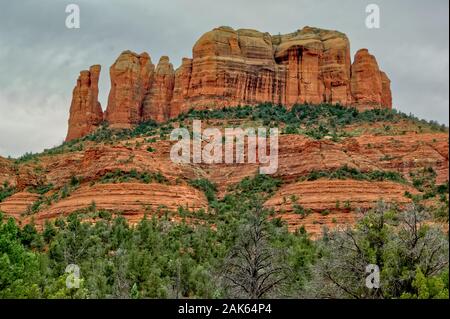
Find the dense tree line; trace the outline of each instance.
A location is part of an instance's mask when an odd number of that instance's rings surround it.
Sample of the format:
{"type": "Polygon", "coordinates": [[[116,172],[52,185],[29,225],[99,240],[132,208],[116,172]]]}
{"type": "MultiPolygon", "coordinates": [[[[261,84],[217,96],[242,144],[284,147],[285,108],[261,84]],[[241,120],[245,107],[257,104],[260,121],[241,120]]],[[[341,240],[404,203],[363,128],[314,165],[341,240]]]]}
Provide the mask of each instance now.
{"type": "Polygon", "coordinates": [[[41,232],[32,224],[20,227],[11,219],[0,218],[0,298],[223,298],[227,297],[266,298],[448,298],[448,237],[438,226],[428,222],[430,213],[415,204],[403,211],[382,203],[375,209],[365,213],[353,228],[331,232],[325,231],[322,239],[311,241],[303,228],[292,233],[287,231],[287,227],[273,212],[263,208],[262,203],[279,188],[281,181],[262,175],[247,178],[237,185],[222,199],[216,199],[214,185],[200,180],[191,182],[197,187],[209,192],[210,207],[208,211],[192,213],[182,208],[176,213],[184,219],[178,222],[171,221],[169,211],[164,214],[152,212],[136,225],[130,226],[121,214],[98,210],[94,203],[86,209],[45,224],[41,232]],[[367,276],[365,266],[375,264],[380,268],[380,287],[370,289],[364,284],[367,276]],[[73,264],[80,268],[79,288],[72,288],[66,284],[73,279],[73,274],[65,269],[73,264]]]}

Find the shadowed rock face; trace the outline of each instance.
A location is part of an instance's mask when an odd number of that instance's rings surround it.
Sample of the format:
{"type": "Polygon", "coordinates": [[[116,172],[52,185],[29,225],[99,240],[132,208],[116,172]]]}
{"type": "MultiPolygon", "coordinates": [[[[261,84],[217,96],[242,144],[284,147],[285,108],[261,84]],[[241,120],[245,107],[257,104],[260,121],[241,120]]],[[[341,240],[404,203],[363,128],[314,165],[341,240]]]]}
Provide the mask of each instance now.
{"type": "Polygon", "coordinates": [[[81,71],[75,87],[73,91],[72,103],[70,108],[69,127],[66,141],[81,137],[90,133],[96,129],[103,119],[103,112],[100,104],[98,101],[98,82],[101,68],[100,65],[94,65],[88,70],[81,71]]]}
{"type": "MultiPolygon", "coordinates": [[[[307,27],[290,34],[274,36],[254,30],[244,29],[235,30],[229,27],[219,27],[203,35],[194,46],[192,59],[185,58],[179,68],[175,71],[167,56],[162,57],[155,70],[148,53],[137,54],[130,51],[124,51],[110,68],[111,86],[105,118],[111,127],[128,128],[143,121],[154,120],[160,123],[191,109],[212,109],[243,104],[250,105],[266,102],[285,105],[289,107],[297,103],[327,103],[354,106],[361,110],[376,108],[392,108],[392,101],[389,77],[379,69],[376,59],[365,48],[357,52],[353,65],[351,62],[349,41],[345,34],[339,32],[307,27]]],[[[69,122],[69,132],[74,131],[70,139],[88,134],[93,127],[86,115],[87,124],[82,122],[84,116],[78,115],[79,119],[73,125],[86,125],[89,129],[76,131],[69,122]]],[[[79,114],[90,112],[92,106],[88,103],[80,104],[79,114]]],[[[79,97],[74,95],[74,104],[79,97]]]]}

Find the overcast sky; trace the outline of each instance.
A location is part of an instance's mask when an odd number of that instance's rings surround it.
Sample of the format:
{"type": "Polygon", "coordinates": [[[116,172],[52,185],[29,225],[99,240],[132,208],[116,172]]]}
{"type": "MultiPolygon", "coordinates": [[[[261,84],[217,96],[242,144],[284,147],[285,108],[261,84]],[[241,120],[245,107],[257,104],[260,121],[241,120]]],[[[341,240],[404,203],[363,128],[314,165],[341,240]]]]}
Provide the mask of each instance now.
{"type": "Polygon", "coordinates": [[[204,33],[217,26],[226,25],[235,28],[250,28],[274,34],[292,32],[307,25],[336,30],[346,33],[350,39],[352,55],[360,48],[365,47],[377,57],[379,65],[391,77],[394,103],[395,108],[431,120],[435,120],[448,125],[449,107],[449,0],[369,0],[310,0],[229,0],[225,1],[201,0],[80,0],[76,1],[44,0],[0,0],[0,155],[16,157],[30,151],[35,152],[60,144],[65,137],[72,91],[80,70],[86,69],[93,64],[102,64],[99,101],[105,109],[110,85],[108,70],[120,52],[127,49],[139,52],[147,51],[156,65],[161,55],[168,55],[176,68],[184,57],[191,57],[193,44],[204,33]],[[381,29],[365,28],[366,6],[371,3],[380,5],[381,29]],[[81,23],[81,29],[67,29],[65,7],[71,3],[79,4],[81,23]]]}

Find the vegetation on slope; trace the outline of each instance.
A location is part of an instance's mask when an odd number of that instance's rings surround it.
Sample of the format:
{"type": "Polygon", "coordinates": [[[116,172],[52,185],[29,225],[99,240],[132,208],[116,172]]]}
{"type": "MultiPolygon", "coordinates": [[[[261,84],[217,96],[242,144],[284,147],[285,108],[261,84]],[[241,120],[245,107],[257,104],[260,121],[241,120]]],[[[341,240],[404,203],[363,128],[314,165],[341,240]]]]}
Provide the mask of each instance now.
{"type": "MultiPolygon", "coordinates": [[[[172,222],[165,215],[158,219],[154,216],[150,219],[145,218],[135,227],[130,227],[122,216],[113,218],[106,212],[96,212],[95,204],[86,211],[78,212],[65,219],[59,219],[54,222],[47,222],[42,232],[37,232],[34,226],[27,225],[22,230],[11,220],[2,222],[0,229],[1,254],[0,259],[0,297],[87,298],[115,298],[194,297],[211,298],[228,296],[243,293],[230,288],[224,283],[224,261],[233,249],[237,240],[243,236],[242,231],[250,221],[254,213],[254,202],[247,201],[246,205],[239,206],[239,199],[254,197],[256,194],[245,191],[231,200],[230,198],[222,205],[233,205],[232,213],[224,206],[216,212],[221,217],[214,220],[215,231],[210,224],[198,223],[172,222]],[[65,285],[68,274],[64,272],[68,264],[77,264],[81,269],[82,279],[80,289],[68,289],[65,285]],[[88,211],[102,217],[93,224],[81,221],[88,211]],[[22,267],[26,264],[33,264],[26,271],[22,267]],[[3,271],[16,268],[18,271],[3,271]]],[[[285,227],[277,226],[266,218],[267,212],[261,212],[261,216],[270,240],[267,245],[287,252],[282,261],[299,270],[282,294],[293,294],[306,282],[307,265],[314,257],[313,244],[304,232],[289,233],[285,227]]],[[[273,291],[268,291],[264,295],[269,297],[273,291]]]]}
{"type": "Polygon", "coordinates": [[[114,171],[105,173],[100,179],[100,183],[121,183],[133,181],[136,181],[148,184],[154,182],[163,184],[168,182],[166,177],[159,172],[152,173],[150,172],[138,172],[135,168],[129,171],[115,170],[114,171]]]}
{"type": "MultiPolygon", "coordinates": [[[[273,212],[262,207],[262,203],[279,189],[283,181],[264,175],[244,179],[219,200],[216,185],[205,179],[191,180],[191,185],[205,192],[209,203],[208,211],[189,212],[181,206],[177,214],[182,220],[174,223],[169,214],[153,214],[131,227],[119,213],[96,209],[95,203],[64,218],[46,222],[43,230],[38,232],[33,224],[20,228],[12,219],[6,220],[0,217],[0,298],[219,298],[223,297],[266,298],[288,297],[341,298],[448,298],[448,237],[433,223],[429,223],[431,216],[448,222],[448,185],[435,185],[435,171],[428,169],[411,173],[411,183],[423,193],[419,195],[404,194],[413,199],[414,204],[405,211],[383,204],[364,215],[354,228],[339,232],[325,232],[323,238],[311,242],[303,227],[291,234],[281,219],[274,217],[273,212]],[[367,264],[376,264],[381,270],[381,284],[379,289],[370,289],[365,286],[367,264]],[[65,270],[70,263],[81,267],[80,288],[68,288],[66,282],[70,276],[65,270]],[[268,261],[261,264],[247,262],[254,259],[268,261]],[[437,199],[438,205],[430,205],[425,201],[437,199]],[[267,280],[263,282],[259,279],[266,276],[267,280]]],[[[89,136],[69,142],[40,154],[28,154],[16,160],[16,164],[38,161],[40,157],[84,150],[85,143],[113,143],[139,137],[150,143],[167,137],[176,122],[187,126],[192,119],[225,121],[239,119],[268,126],[282,127],[285,134],[302,134],[316,139],[331,138],[337,140],[350,134],[342,128],[348,126],[379,122],[395,124],[406,120],[422,130],[447,131],[444,127],[389,110],[358,111],[338,106],[321,105],[317,106],[301,105],[289,109],[264,103],[256,107],[240,107],[209,111],[192,111],[164,124],[148,122],[127,130],[111,130],[106,124],[89,136]]],[[[305,179],[314,180],[319,178],[406,182],[405,178],[397,173],[381,171],[363,172],[346,166],[336,170],[311,172],[305,179]]],[[[52,184],[33,187],[28,190],[40,195],[38,201],[31,206],[28,213],[32,214],[52,203],[68,196],[82,182],[76,177],[58,190],[52,184]]],[[[99,182],[118,183],[130,181],[147,182],[167,182],[162,174],[116,171],[100,177],[99,182]]],[[[3,185],[0,189],[0,201],[15,192],[11,186],[3,185]]],[[[308,212],[297,204],[296,212],[303,215],[308,212]]],[[[384,125],[385,134],[394,134],[390,126],[384,125]]],[[[148,152],[156,151],[153,147],[147,147],[148,152]]]]}
{"type": "MultiPolygon", "coordinates": [[[[254,106],[243,106],[224,108],[216,110],[192,110],[166,122],[161,124],[151,121],[142,123],[131,129],[110,129],[107,123],[103,123],[95,132],[82,138],[73,140],[38,154],[27,153],[15,160],[16,165],[31,161],[38,161],[40,156],[50,156],[70,152],[83,151],[85,143],[94,142],[111,143],[139,137],[152,137],[147,141],[154,141],[167,138],[174,127],[173,123],[178,123],[182,126],[189,126],[192,119],[205,120],[244,120],[249,123],[253,122],[259,125],[282,128],[282,134],[302,134],[315,139],[330,138],[336,140],[354,135],[345,130],[347,126],[380,123],[390,123],[394,125],[403,121],[407,121],[420,132],[448,132],[448,128],[433,121],[420,120],[412,115],[407,115],[395,110],[377,109],[360,112],[354,108],[328,104],[312,105],[305,104],[296,105],[289,110],[282,106],[265,103],[254,106]]],[[[383,125],[384,134],[392,135],[405,133],[407,131],[394,132],[391,125],[383,125]]]]}
{"type": "Polygon", "coordinates": [[[305,181],[313,181],[321,178],[334,179],[352,179],[356,180],[377,181],[391,181],[401,183],[405,183],[407,182],[402,175],[397,172],[387,171],[377,171],[379,170],[363,172],[358,169],[350,167],[346,165],[337,169],[331,170],[322,170],[309,172],[307,176],[301,178],[300,180],[305,181]]]}
{"type": "Polygon", "coordinates": [[[279,297],[376,298],[448,298],[448,239],[440,230],[429,225],[418,223],[419,227],[413,227],[411,217],[421,221],[423,212],[413,207],[407,212],[398,212],[382,205],[359,221],[354,229],[327,233],[322,239],[312,242],[302,229],[290,234],[284,225],[276,223],[257,202],[253,202],[253,209],[235,214],[223,214],[215,223],[215,230],[207,224],[174,223],[165,218],[145,218],[134,227],[130,226],[122,216],[112,218],[110,214],[99,212],[95,223],[83,222],[79,215],[73,214],[66,219],[46,223],[43,232],[38,232],[31,224],[19,229],[13,219],[0,221],[0,298],[213,298],[232,297],[275,298],[279,297]],[[381,272],[380,289],[369,289],[364,284],[366,276],[365,267],[369,264],[379,265],[381,272]],[[68,288],[66,282],[71,279],[65,270],[70,263],[80,267],[79,288],[68,288]],[[249,261],[264,258],[267,263],[255,264],[249,261]],[[261,276],[267,276],[267,281],[261,282],[261,276]]]}
{"type": "Polygon", "coordinates": [[[415,298],[423,299],[434,298],[448,298],[448,237],[437,229],[426,224],[427,213],[416,206],[412,206],[407,210],[399,212],[380,202],[379,206],[362,218],[353,229],[349,228],[344,231],[336,231],[325,234],[323,239],[317,243],[320,257],[314,267],[312,279],[309,283],[309,291],[314,297],[329,298],[415,298]],[[366,281],[360,279],[367,277],[366,269],[367,265],[376,265],[379,269],[380,281],[377,289],[367,289],[366,281]]]}
{"type": "Polygon", "coordinates": [[[10,185],[6,182],[2,185],[0,185],[0,202],[1,202],[8,197],[14,194],[16,190],[15,187],[14,187],[10,185]]]}

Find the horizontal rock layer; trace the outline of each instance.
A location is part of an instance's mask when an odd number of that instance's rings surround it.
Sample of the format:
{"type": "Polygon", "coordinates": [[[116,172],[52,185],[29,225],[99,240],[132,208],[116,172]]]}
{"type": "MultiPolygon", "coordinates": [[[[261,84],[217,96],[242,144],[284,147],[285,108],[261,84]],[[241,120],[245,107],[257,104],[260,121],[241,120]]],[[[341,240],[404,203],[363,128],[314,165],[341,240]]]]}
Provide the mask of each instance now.
{"type": "Polygon", "coordinates": [[[122,183],[120,184],[99,184],[92,186],[86,186],[79,189],[72,193],[70,197],[57,202],[50,207],[36,214],[33,219],[37,224],[41,224],[46,220],[50,220],[67,215],[77,210],[88,208],[94,201],[97,209],[102,209],[114,212],[119,212],[131,222],[136,222],[140,220],[146,212],[150,215],[156,213],[160,210],[176,211],[179,206],[184,207],[189,210],[196,210],[207,207],[207,201],[203,193],[189,186],[172,185],[132,183],[122,183]]]}
{"type": "Polygon", "coordinates": [[[379,200],[383,200],[390,203],[396,203],[402,206],[412,202],[404,196],[406,191],[416,195],[417,191],[414,188],[401,184],[388,181],[380,182],[375,182],[351,180],[333,180],[321,179],[323,180],[301,182],[290,184],[283,187],[271,198],[265,204],[266,207],[274,209],[282,219],[286,220],[290,229],[295,229],[303,225],[308,232],[313,235],[321,233],[323,227],[333,228],[339,226],[351,224],[355,218],[354,210],[367,210],[375,206],[379,200]],[[312,212],[304,216],[295,212],[295,205],[299,205],[304,209],[312,212]],[[294,202],[291,199],[292,195],[298,199],[294,202]]]}
{"type": "MultiPolygon", "coordinates": [[[[173,142],[165,140],[150,143],[146,138],[135,138],[112,145],[99,145],[95,143],[86,143],[86,147],[80,151],[41,157],[39,161],[21,164],[14,170],[10,160],[1,159],[0,172],[3,179],[16,186],[18,193],[5,199],[0,205],[0,211],[23,222],[33,219],[38,223],[87,207],[94,201],[98,208],[123,211],[126,218],[133,222],[142,218],[146,212],[145,206],[152,207],[153,213],[159,205],[165,205],[171,211],[175,211],[179,205],[187,205],[191,209],[206,207],[207,203],[203,194],[189,186],[188,180],[204,178],[217,184],[220,198],[224,196],[229,188],[247,177],[256,176],[259,164],[220,164],[206,165],[176,164],[171,161],[169,155],[173,142]],[[58,201],[30,216],[23,215],[32,204],[38,199],[38,195],[25,191],[30,187],[53,184],[55,191],[68,184],[75,175],[82,184],[66,198],[58,201]],[[118,170],[128,172],[134,170],[138,172],[159,173],[167,179],[166,184],[146,184],[133,181],[115,184],[101,184],[100,180],[106,173],[118,170]],[[155,151],[146,150],[151,146],[155,151]]],[[[379,199],[396,202],[402,205],[409,203],[405,191],[415,194],[415,190],[406,184],[389,181],[323,180],[299,182],[312,171],[335,170],[345,165],[364,172],[377,171],[395,171],[410,181],[410,172],[416,172],[431,166],[437,174],[436,183],[441,184],[447,181],[449,164],[448,149],[448,133],[408,133],[404,135],[382,136],[366,135],[344,139],[340,142],[325,140],[315,140],[299,135],[281,135],[279,141],[279,166],[275,177],[282,179],[284,183],[282,187],[266,204],[277,212],[277,216],[286,221],[291,230],[303,226],[316,237],[325,225],[330,228],[346,225],[354,221],[360,208],[366,209],[374,206],[379,199]],[[304,217],[294,211],[290,198],[294,194],[300,205],[311,210],[311,214],[304,217]],[[348,201],[350,210],[346,205],[348,201]]]]}
{"type": "Polygon", "coordinates": [[[32,193],[27,192],[23,191],[25,192],[20,192],[13,195],[7,198],[7,199],[0,203],[0,211],[4,212],[8,217],[12,217],[17,220],[21,220],[24,216],[28,209],[39,197],[39,195],[32,193]]]}

